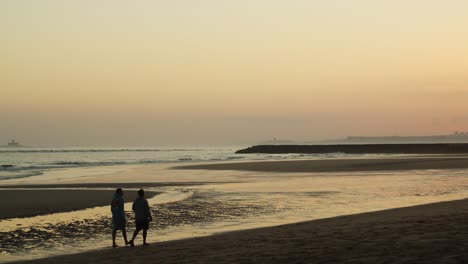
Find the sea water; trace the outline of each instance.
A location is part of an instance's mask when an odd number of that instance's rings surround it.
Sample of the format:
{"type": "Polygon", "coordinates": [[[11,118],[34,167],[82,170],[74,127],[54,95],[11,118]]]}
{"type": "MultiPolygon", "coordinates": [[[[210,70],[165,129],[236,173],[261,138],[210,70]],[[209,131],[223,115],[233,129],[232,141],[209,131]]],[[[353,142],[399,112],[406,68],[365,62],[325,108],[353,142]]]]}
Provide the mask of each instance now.
{"type": "Polygon", "coordinates": [[[18,178],[26,178],[40,175],[47,171],[66,168],[100,167],[105,166],[119,165],[171,163],[181,163],[211,161],[215,162],[220,161],[243,160],[284,159],[291,159],[308,157],[325,158],[347,156],[340,153],[308,155],[306,154],[235,154],[235,151],[245,147],[239,146],[234,147],[170,147],[162,148],[140,147],[130,148],[126,147],[100,148],[85,147],[75,148],[0,148],[0,185],[2,180],[18,178]]]}

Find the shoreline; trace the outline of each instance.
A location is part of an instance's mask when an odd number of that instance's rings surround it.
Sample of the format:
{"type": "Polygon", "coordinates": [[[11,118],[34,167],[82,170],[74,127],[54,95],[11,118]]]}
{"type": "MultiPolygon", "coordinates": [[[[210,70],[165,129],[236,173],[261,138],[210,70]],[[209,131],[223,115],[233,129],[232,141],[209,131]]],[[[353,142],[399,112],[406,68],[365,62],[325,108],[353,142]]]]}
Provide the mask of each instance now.
{"type": "Polygon", "coordinates": [[[468,156],[457,156],[453,157],[449,156],[439,156],[435,157],[402,157],[363,159],[341,159],[319,160],[297,160],[265,161],[243,162],[221,163],[202,164],[178,166],[174,166],[169,169],[182,170],[222,170],[241,171],[295,173],[332,172],[346,172],[369,171],[391,171],[424,170],[449,169],[468,169],[468,156]]]}
{"type": "Polygon", "coordinates": [[[468,246],[468,231],[465,227],[468,223],[468,199],[407,207],[329,218],[265,228],[237,231],[202,237],[156,243],[146,247],[95,250],[78,254],[57,256],[48,258],[16,262],[25,264],[60,263],[183,263],[353,263],[463,263],[468,260],[468,254],[466,250],[468,246]]]}

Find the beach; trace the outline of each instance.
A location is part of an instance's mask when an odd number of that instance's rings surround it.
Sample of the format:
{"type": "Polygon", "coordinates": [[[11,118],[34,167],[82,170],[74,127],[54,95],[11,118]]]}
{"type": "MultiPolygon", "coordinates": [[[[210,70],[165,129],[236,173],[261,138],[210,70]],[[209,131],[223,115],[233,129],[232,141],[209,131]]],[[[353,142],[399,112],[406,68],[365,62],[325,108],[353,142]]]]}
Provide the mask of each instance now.
{"type": "Polygon", "coordinates": [[[267,228],[226,233],[206,237],[158,243],[145,247],[110,249],[24,262],[19,263],[43,264],[48,263],[66,264],[100,263],[237,263],[395,263],[466,263],[468,259],[468,239],[468,200],[455,201],[425,205],[331,218],[267,228]]]}
{"type": "MultiPolygon", "coordinates": [[[[109,174],[82,176],[79,183],[71,177],[68,181],[62,172],[44,173],[44,184],[32,184],[33,180],[21,179],[21,183],[7,182],[0,191],[4,217],[26,217],[19,222],[7,219],[0,224],[10,226],[10,231],[0,231],[0,235],[5,244],[4,251],[13,253],[10,259],[24,263],[308,263],[464,263],[468,258],[465,249],[468,245],[464,238],[468,235],[468,198],[467,156],[393,156],[366,158],[219,162],[215,163],[190,163],[182,166],[174,164],[154,164],[124,167],[109,174]],[[141,187],[147,188],[154,219],[149,234],[150,247],[143,247],[110,249],[109,242],[110,225],[108,204],[115,187],[123,187],[126,191],[125,198],[128,203],[134,199],[136,190],[141,187]],[[21,246],[27,245],[36,251],[36,256],[21,246]],[[70,239],[77,240],[69,248],[65,245],[70,239]],[[22,228],[15,228],[15,223],[22,223],[22,228]],[[60,175],[60,180],[53,179],[54,175],[60,175]],[[31,218],[25,216],[38,215],[31,218]]],[[[130,235],[133,227],[133,217],[127,205],[130,235]]]]}

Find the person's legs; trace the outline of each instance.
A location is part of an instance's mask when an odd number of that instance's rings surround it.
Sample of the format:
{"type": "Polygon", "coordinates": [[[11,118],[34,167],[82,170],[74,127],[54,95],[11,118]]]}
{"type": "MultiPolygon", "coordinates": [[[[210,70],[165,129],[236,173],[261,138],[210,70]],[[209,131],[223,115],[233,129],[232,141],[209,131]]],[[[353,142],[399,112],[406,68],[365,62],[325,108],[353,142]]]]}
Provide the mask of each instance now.
{"type": "Polygon", "coordinates": [[[126,229],[124,228],[123,227],[122,232],[125,243],[125,245],[128,245],[129,243],[127,239],[126,233],[126,229]]]}
{"type": "Polygon", "coordinates": [[[138,226],[134,232],[132,239],[129,241],[131,242],[129,242],[132,247],[134,246],[134,240],[138,234],[141,229],[142,228],[138,228],[138,226]]]}
{"type": "Polygon", "coordinates": [[[144,246],[149,245],[146,241],[147,235],[147,231],[149,228],[149,221],[145,221],[143,224],[143,244],[144,246]]]}
{"type": "Polygon", "coordinates": [[[147,241],[146,243],[147,233],[147,229],[143,229],[143,245],[148,245],[147,241]]]}
{"type": "Polygon", "coordinates": [[[141,229],[139,228],[137,228],[134,232],[132,239],[133,241],[135,239],[141,229]]]}
{"type": "Polygon", "coordinates": [[[116,247],[117,247],[116,241],[115,243],[116,237],[117,229],[114,228],[112,232],[112,237],[113,245],[111,246],[116,247]]]}

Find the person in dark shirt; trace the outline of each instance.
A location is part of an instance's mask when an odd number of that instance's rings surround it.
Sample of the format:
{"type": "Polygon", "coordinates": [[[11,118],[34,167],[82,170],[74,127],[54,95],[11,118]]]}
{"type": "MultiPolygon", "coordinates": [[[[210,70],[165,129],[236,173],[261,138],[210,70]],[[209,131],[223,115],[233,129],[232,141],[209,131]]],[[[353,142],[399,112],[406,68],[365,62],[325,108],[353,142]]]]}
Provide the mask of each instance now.
{"type": "Polygon", "coordinates": [[[134,202],[132,208],[135,214],[135,221],[136,229],[131,240],[129,242],[132,247],[134,246],[134,240],[138,234],[140,230],[143,230],[143,246],[150,245],[146,241],[147,233],[148,227],[149,229],[149,224],[152,220],[152,218],[148,202],[144,197],[144,190],[140,189],[138,192],[138,198],[134,202]]]}
{"type": "Polygon", "coordinates": [[[117,188],[111,203],[112,220],[113,226],[112,236],[113,244],[113,248],[117,247],[117,245],[115,241],[116,240],[116,236],[117,230],[122,230],[123,236],[126,245],[130,244],[129,243],[127,239],[126,232],[126,221],[124,208],[123,191],[121,188],[117,188]]]}

